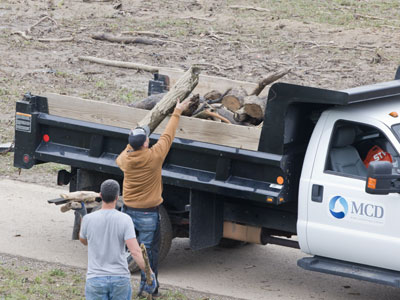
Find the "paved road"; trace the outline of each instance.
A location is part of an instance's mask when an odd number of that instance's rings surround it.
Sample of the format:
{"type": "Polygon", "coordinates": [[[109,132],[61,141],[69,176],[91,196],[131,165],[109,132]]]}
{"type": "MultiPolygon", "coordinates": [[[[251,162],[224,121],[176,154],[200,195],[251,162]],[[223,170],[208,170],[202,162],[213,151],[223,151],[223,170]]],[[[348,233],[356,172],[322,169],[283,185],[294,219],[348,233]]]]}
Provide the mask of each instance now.
{"type": "MultiPolygon", "coordinates": [[[[247,299],[294,299],[301,300],[318,299],[325,300],[352,299],[367,300],[400,299],[400,290],[369,283],[322,274],[304,271],[296,266],[296,261],[303,256],[300,251],[277,246],[248,245],[237,249],[227,249],[213,248],[195,252],[190,250],[187,239],[175,239],[167,260],[160,266],[160,279],[162,283],[200,291],[247,299]]],[[[78,242],[71,239],[73,212],[61,213],[58,206],[47,204],[47,199],[57,198],[62,190],[9,180],[0,180],[0,252],[18,255],[53,262],[63,263],[71,266],[86,267],[87,260],[85,247],[78,242]]]]}

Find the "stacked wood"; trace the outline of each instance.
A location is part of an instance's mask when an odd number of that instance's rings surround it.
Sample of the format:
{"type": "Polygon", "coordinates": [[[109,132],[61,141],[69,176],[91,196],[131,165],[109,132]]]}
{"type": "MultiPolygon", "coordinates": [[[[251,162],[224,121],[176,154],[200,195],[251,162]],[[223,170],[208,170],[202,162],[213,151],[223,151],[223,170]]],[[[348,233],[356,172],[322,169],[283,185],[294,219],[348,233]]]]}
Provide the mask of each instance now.
{"type": "MultiPolygon", "coordinates": [[[[183,115],[197,118],[213,120],[226,123],[249,126],[250,125],[258,125],[263,122],[267,104],[267,97],[260,95],[263,90],[266,86],[287,74],[291,69],[285,69],[268,75],[260,81],[254,89],[249,95],[242,86],[227,89],[223,94],[221,91],[213,90],[206,92],[202,97],[198,94],[188,96],[191,102],[188,109],[182,113],[183,115]]],[[[168,94],[165,93],[161,94],[156,94],[131,104],[128,106],[149,110],[155,109],[166,96],[168,94]]],[[[193,89],[193,85],[189,84],[184,88],[188,93],[193,89]]]]}

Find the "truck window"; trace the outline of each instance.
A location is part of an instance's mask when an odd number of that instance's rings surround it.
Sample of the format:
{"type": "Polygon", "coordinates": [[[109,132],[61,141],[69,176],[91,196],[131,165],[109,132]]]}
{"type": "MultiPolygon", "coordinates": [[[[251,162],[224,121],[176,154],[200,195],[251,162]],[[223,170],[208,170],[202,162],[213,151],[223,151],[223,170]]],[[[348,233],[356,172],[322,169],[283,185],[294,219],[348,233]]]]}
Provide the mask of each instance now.
{"type": "Polygon", "coordinates": [[[397,152],[383,133],[378,129],[372,126],[352,122],[338,121],[335,126],[331,140],[327,157],[325,171],[332,172],[338,175],[348,176],[362,179],[366,178],[368,165],[371,161],[380,160],[391,161],[394,173],[399,173],[399,162],[400,158],[397,152]]]}

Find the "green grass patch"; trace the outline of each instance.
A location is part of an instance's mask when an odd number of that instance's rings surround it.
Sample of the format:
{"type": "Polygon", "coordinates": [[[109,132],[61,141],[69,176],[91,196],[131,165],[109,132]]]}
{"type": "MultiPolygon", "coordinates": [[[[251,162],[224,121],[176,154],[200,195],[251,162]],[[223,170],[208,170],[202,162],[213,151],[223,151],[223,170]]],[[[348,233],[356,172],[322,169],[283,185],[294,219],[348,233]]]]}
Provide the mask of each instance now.
{"type": "MultiPolygon", "coordinates": [[[[305,0],[298,0],[294,1],[290,0],[258,0],[254,1],[247,1],[246,6],[260,7],[269,9],[271,13],[264,13],[273,16],[277,16],[281,19],[287,19],[343,26],[351,28],[364,27],[372,27],[389,26],[400,27],[400,13],[397,0],[388,0],[384,1],[378,0],[361,1],[357,0],[335,0],[327,1],[305,0]]],[[[248,10],[235,10],[234,14],[247,19],[260,15],[259,12],[248,10]]],[[[240,5],[239,1],[229,1],[229,5],[240,5]]]]}

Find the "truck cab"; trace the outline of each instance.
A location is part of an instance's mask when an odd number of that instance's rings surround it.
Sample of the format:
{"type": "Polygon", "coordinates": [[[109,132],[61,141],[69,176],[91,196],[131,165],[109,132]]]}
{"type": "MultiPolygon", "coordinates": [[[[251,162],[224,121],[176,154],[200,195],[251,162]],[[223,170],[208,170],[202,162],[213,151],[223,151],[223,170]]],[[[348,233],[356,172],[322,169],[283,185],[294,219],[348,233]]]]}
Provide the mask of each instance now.
{"type": "MultiPolygon", "coordinates": [[[[400,271],[400,261],[395,258],[400,251],[400,196],[394,188],[394,193],[376,194],[368,193],[366,188],[368,173],[367,165],[372,161],[384,160],[390,162],[393,184],[396,184],[396,175],[400,174],[399,163],[400,144],[399,139],[400,120],[398,116],[400,109],[399,97],[391,96],[385,99],[381,99],[328,109],[322,113],[313,131],[305,157],[299,187],[299,198],[297,231],[301,250],[306,253],[320,257],[392,270],[400,271]]],[[[357,92],[356,88],[344,91],[350,93],[357,92]]]]}

